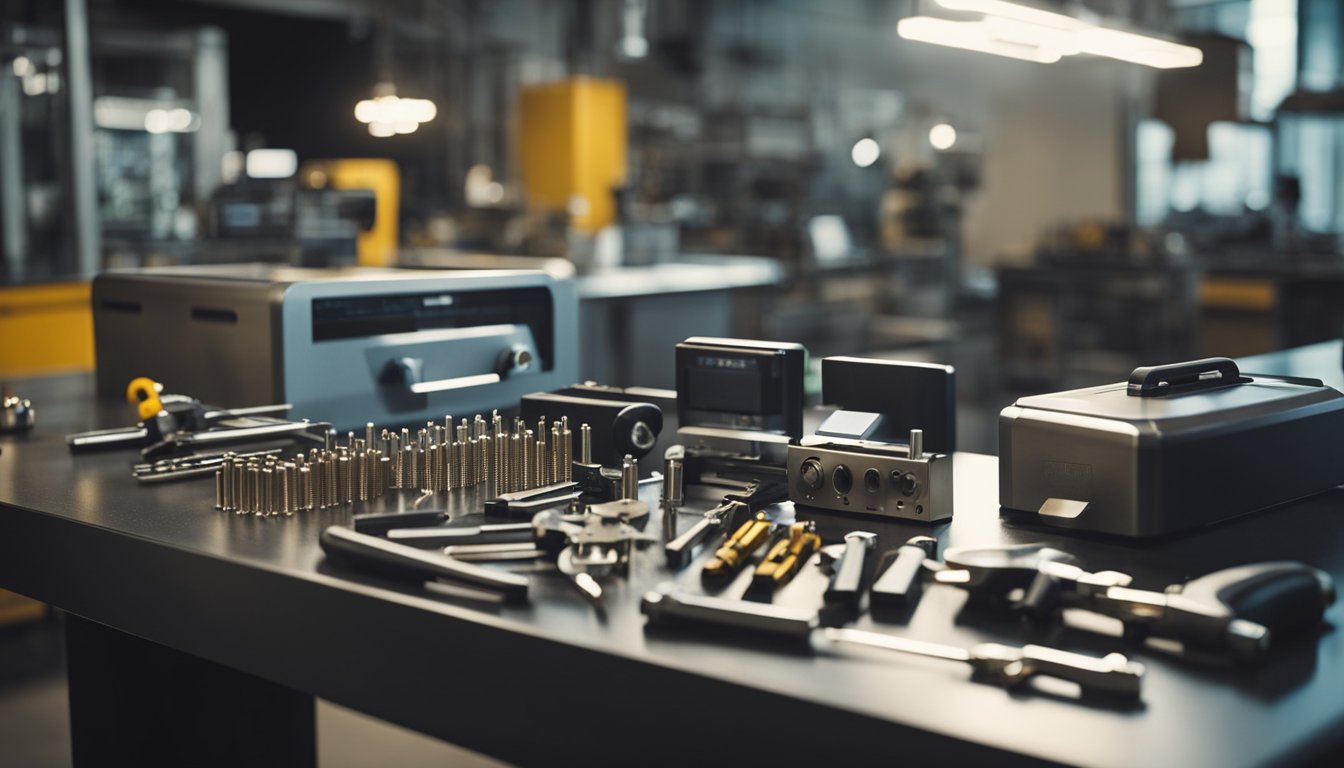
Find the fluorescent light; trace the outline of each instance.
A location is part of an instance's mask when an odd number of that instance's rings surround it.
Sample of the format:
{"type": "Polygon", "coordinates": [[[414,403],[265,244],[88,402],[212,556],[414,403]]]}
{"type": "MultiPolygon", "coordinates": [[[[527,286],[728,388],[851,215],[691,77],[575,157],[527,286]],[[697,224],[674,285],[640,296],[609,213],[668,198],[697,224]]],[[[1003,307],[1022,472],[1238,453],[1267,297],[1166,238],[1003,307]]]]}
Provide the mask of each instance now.
{"type": "Polygon", "coordinates": [[[932,127],[929,134],[929,139],[932,146],[936,149],[942,151],[949,149],[956,143],[957,135],[955,128],[949,124],[941,123],[932,127]]]}
{"type": "Polygon", "coordinates": [[[881,152],[879,143],[871,138],[862,138],[853,145],[851,152],[851,158],[855,165],[861,168],[871,167],[879,159],[881,152]]]}
{"type": "Polygon", "coordinates": [[[938,4],[950,10],[976,12],[991,16],[1015,20],[1036,25],[1052,27],[1060,29],[1081,29],[1091,26],[1086,22],[1071,16],[1047,11],[1002,0],[938,0],[938,4]]]}
{"type": "Polygon", "coordinates": [[[1079,47],[1082,52],[1164,69],[1198,66],[1202,62],[1203,54],[1199,48],[1173,43],[1148,36],[1112,29],[1096,27],[1079,33],[1079,47]]]}
{"type": "Polygon", "coordinates": [[[433,120],[437,114],[437,108],[433,101],[427,99],[401,98],[390,92],[392,86],[380,87],[384,92],[374,98],[361,100],[355,105],[354,115],[359,122],[367,124],[370,135],[377,137],[388,137],[393,135],[414,133],[421,124],[433,120]]]}
{"type": "MultiPolygon", "coordinates": [[[[932,17],[911,17],[898,22],[897,31],[902,38],[1044,63],[1054,62],[1063,57],[1085,53],[1163,69],[1198,66],[1204,57],[1200,49],[1139,33],[1103,27],[1089,20],[1003,0],[937,0],[938,5],[949,10],[983,14],[980,20],[956,21],[932,17]]],[[[1296,32],[1288,24],[1276,21],[1257,31],[1266,38],[1279,41],[1296,32]]]]}
{"type": "Polygon", "coordinates": [[[997,39],[1005,42],[1036,47],[1042,49],[1056,52],[1063,56],[1079,54],[1078,34],[1073,30],[1064,30],[1054,27],[1030,23],[1008,18],[994,16],[985,18],[983,23],[987,25],[992,35],[997,39]]]}
{"type": "Polygon", "coordinates": [[[1038,47],[1002,41],[995,38],[989,26],[983,21],[959,22],[931,17],[911,17],[899,20],[896,31],[901,38],[1041,63],[1054,63],[1062,56],[1058,51],[1046,50],[1038,47]]]}

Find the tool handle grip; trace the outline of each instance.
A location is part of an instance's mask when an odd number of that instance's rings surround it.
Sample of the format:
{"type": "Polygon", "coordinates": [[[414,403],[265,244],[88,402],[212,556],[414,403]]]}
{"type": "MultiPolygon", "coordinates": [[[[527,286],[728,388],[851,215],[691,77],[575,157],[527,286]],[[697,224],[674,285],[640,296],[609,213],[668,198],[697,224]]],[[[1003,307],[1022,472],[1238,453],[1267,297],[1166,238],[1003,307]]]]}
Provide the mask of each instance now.
{"type": "Polygon", "coordinates": [[[1077,683],[1086,692],[1117,696],[1139,698],[1145,667],[1140,663],[1131,661],[1122,654],[1115,653],[1099,658],[1053,648],[1033,645],[1026,645],[1021,650],[1021,661],[1028,674],[1047,676],[1077,683]]]}
{"type": "Polygon", "coordinates": [[[359,514],[353,516],[353,527],[358,532],[373,535],[384,534],[395,528],[414,528],[440,525],[448,520],[448,514],[440,510],[423,511],[359,514]]]}
{"type": "Polygon", "coordinates": [[[387,531],[387,537],[390,541],[420,548],[431,548],[465,544],[530,543],[535,539],[534,529],[532,523],[499,524],[476,526],[442,526],[407,528],[395,528],[387,531]]]}
{"type": "Polygon", "coordinates": [[[722,519],[710,516],[706,516],[685,532],[668,543],[664,547],[667,565],[671,569],[681,569],[688,565],[697,547],[723,527],[722,519]]]}
{"type": "Polygon", "coordinates": [[[526,602],[529,583],[528,577],[493,570],[458,561],[440,554],[417,549],[358,532],[342,526],[329,526],[320,534],[319,543],[326,556],[335,562],[396,578],[419,580],[446,578],[500,591],[507,600],[526,602]]]}
{"type": "Polygon", "coordinates": [[[806,641],[817,624],[816,612],[790,607],[677,592],[648,592],[641,601],[641,612],[648,616],[651,623],[668,623],[683,621],[716,625],[737,629],[770,634],[806,641]]]}
{"type": "Polygon", "coordinates": [[[1135,368],[1128,381],[1127,392],[1128,396],[1145,397],[1157,396],[1178,392],[1225,386],[1241,382],[1240,371],[1236,363],[1228,358],[1216,357],[1193,361],[1135,368]]]}
{"type": "Polygon", "coordinates": [[[844,553],[836,566],[830,582],[824,594],[824,600],[828,603],[841,603],[852,606],[857,604],[860,598],[866,555],[872,541],[850,535],[846,539],[844,553]]]}
{"type": "Polygon", "coordinates": [[[874,608],[902,609],[912,606],[919,597],[922,585],[920,579],[921,567],[927,557],[926,550],[918,546],[907,544],[898,549],[896,558],[887,569],[874,583],[871,589],[871,601],[874,608]]]}
{"type": "Polygon", "coordinates": [[[1266,628],[1271,638],[1285,639],[1301,635],[1319,628],[1326,609],[1335,600],[1335,590],[1330,574],[1296,561],[1271,561],[1223,569],[1169,589],[1167,619],[1154,631],[1177,635],[1180,639],[1207,640],[1199,630],[1207,623],[1199,620],[1210,608],[1225,612],[1228,620],[1252,622],[1266,628]]]}

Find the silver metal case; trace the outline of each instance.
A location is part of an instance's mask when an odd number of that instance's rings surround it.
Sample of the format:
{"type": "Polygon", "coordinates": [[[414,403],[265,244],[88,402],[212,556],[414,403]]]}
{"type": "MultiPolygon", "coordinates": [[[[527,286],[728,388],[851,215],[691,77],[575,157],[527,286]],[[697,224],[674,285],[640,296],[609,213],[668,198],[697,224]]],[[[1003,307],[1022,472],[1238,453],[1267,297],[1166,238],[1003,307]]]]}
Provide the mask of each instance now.
{"type": "Polygon", "coordinates": [[[523,394],[562,387],[577,379],[577,295],[572,281],[537,270],[432,271],[359,268],[316,270],[255,264],[155,269],[105,273],[94,279],[93,294],[98,392],[118,397],[133,376],[151,376],[170,389],[226,408],[289,401],[295,417],[329,421],[344,430],[371,422],[394,426],[515,406],[523,394]]]}
{"type": "Polygon", "coordinates": [[[1031,516],[1039,522],[1063,528],[1132,536],[1154,536],[1212,523],[1314,494],[1344,483],[1344,464],[1336,447],[1344,428],[1344,395],[1317,381],[1235,374],[1226,385],[1160,396],[1131,396],[1124,383],[1023,398],[1000,413],[1000,505],[1031,516]]]}
{"type": "Polygon", "coordinates": [[[911,458],[906,445],[812,437],[788,447],[788,473],[791,502],[815,508],[890,518],[930,522],[950,518],[953,513],[953,458],[946,454],[923,453],[919,458],[911,458]],[[850,480],[848,490],[841,481],[846,471],[850,480]]]}

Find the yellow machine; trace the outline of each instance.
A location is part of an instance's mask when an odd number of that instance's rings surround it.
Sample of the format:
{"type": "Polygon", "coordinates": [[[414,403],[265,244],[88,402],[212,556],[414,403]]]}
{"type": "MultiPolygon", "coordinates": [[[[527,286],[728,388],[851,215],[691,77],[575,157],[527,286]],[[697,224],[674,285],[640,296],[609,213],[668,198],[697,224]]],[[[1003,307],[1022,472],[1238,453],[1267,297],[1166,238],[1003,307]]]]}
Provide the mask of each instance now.
{"type": "Polygon", "coordinates": [[[395,161],[387,159],[363,158],[359,159],[335,159],[310,161],[303,164],[297,177],[305,186],[316,189],[327,187],[342,189],[368,189],[374,191],[376,203],[374,226],[369,231],[358,234],[358,263],[363,266],[392,266],[397,260],[400,178],[399,168],[395,161]]]}
{"type": "Polygon", "coordinates": [[[627,172],[627,125],[625,85],[618,81],[581,77],[526,87],[521,90],[520,117],[520,148],[521,171],[531,206],[536,209],[568,211],[575,229],[593,234],[616,220],[616,208],[611,189],[624,184],[627,172]]]}

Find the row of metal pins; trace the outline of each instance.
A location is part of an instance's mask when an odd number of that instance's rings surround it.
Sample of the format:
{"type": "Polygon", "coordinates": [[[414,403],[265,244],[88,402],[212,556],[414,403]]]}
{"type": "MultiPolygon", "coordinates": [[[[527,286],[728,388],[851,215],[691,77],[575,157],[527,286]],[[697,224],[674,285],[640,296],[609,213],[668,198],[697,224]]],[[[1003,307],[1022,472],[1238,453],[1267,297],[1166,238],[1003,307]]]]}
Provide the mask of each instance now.
{"type": "Polygon", "coordinates": [[[291,515],[297,512],[333,507],[381,497],[390,485],[390,461],[383,451],[375,447],[373,438],[374,428],[371,422],[366,427],[364,439],[356,439],[353,432],[349,433],[346,445],[337,445],[333,433],[328,434],[323,448],[312,448],[308,455],[296,454],[291,461],[273,456],[246,459],[229,453],[215,476],[217,509],[260,516],[291,515]]]}
{"type": "MultiPolygon", "coordinates": [[[[333,507],[379,498],[389,489],[414,489],[423,492],[441,492],[485,484],[490,495],[521,491],[572,480],[572,433],[566,416],[549,424],[543,415],[533,429],[520,418],[515,418],[512,431],[506,430],[504,419],[496,410],[488,420],[480,415],[456,423],[446,415],[442,426],[431,421],[413,435],[409,429],[376,431],[373,423],[367,423],[362,440],[350,431],[343,446],[338,444],[334,431],[328,433],[324,446],[287,461],[274,456],[243,458],[230,453],[216,474],[216,508],[241,514],[278,515],[333,507]]],[[[590,426],[582,424],[582,457],[590,462],[590,426]]]]}

